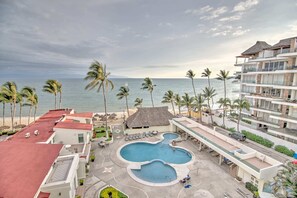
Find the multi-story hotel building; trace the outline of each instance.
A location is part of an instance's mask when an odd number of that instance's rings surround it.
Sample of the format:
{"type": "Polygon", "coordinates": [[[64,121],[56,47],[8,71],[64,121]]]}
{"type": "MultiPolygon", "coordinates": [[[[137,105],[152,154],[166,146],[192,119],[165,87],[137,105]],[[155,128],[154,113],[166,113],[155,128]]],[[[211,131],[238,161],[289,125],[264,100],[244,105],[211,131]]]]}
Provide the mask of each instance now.
{"type": "Polygon", "coordinates": [[[297,143],[297,37],[281,39],[279,42],[274,45],[270,45],[263,41],[259,41],[241,54],[242,55],[236,57],[236,62],[235,66],[241,67],[241,77],[240,94],[250,102],[251,106],[250,111],[244,111],[245,117],[242,119],[249,121],[252,127],[260,130],[274,136],[293,143],[297,143]]]}

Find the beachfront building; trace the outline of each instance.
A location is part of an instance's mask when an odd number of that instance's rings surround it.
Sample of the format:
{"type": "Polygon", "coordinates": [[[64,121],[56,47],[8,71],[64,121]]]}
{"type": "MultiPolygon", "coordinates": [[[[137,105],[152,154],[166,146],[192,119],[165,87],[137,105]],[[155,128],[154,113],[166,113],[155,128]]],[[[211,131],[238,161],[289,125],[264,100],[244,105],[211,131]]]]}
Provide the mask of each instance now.
{"type": "Polygon", "coordinates": [[[11,141],[5,141],[0,143],[0,178],[0,197],[16,197],[49,198],[53,197],[72,198],[75,196],[75,190],[78,185],[78,178],[77,174],[79,158],[77,154],[60,157],[60,153],[64,146],[60,144],[40,144],[11,141]]]}
{"type": "Polygon", "coordinates": [[[279,42],[274,45],[270,45],[263,41],[257,41],[256,44],[252,46],[237,57],[235,66],[241,67],[241,85],[240,94],[250,102],[251,106],[250,111],[243,112],[245,115],[244,119],[251,123],[251,127],[262,131],[267,134],[284,140],[290,143],[297,144],[297,59],[297,37],[281,39],[279,42]]]}
{"type": "MultiPolygon", "coordinates": [[[[28,173],[31,169],[35,169],[37,172],[41,169],[45,171],[42,177],[42,182],[36,184],[36,189],[38,185],[38,190],[33,192],[44,192],[45,194],[34,196],[26,196],[29,197],[46,197],[48,193],[48,197],[74,197],[76,188],[77,188],[79,179],[86,178],[86,167],[89,160],[91,145],[90,141],[92,137],[93,126],[92,121],[93,113],[74,113],[74,110],[70,109],[60,109],[56,110],[51,110],[42,116],[37,120],[20,131],[11,137],[6,141],[0,142],[0,146],[4,145],[7,150],[10,146],[14,152],[14,146],[20,144],[19,149],[24,145],[24,147],[29,147],[29,153],[31,148],[42,147],[39,153],[37,148],[36,153],[31,151],[29,159],[26,157],[30,154],[26,154],[27,150],[15,150],[15,152],[23,153],[24,161],[23,166],[29,168],[28,173]],[[47,163],[52,166],[46,171],[42,163],[38,164],[33,163],[35,155],[44,160],[48,156],[46,152],[41,152],[43,148],[48,148],[50,153],[50,148],[55,148],[59,146],[59,151],[56,152],[57,156],[47,163]]],[[[17,180],[29,180],[33,177],[35,177],[34,173],[30,174],[26,173],[29,178],[25,177],[21,173],[17,180]]],[[[15,161],[13,159],[11,163],[12,169],[7,171],[13,171],[14,167],[18,167],[20,165],[14,165],[15,161]]],[[[23,185],[23,188],[20,188],[20,193],[25,190],[26,185],[23,185]]],[[[10,155],[13,158],[15,154],[14,153],[10,155]]],[[[19,168],[16,172],[23,170],[19,168]]],[[[14,196],[6,196],[10,198],[14,196]]],[[[6,177],[9,177],[8,172],[6,177]]]]}
{"type": "Polygon", "coordinates": [[[137,133],[141,133],[151,131],[156,131],[163,132],[170,131],[170,121],[174,116],[168,111],[168,107],[166,106],[162,106],[164,107],[144,107],[138,108],[136,112],[126,119],[126,128],[125,133],[130,134],[137,133]]]}
{"type": "Polygon", "coordinates": [[[249,182],[258,188],[258,192],[260,193],[260,197],[272,197],[272,195],[265,190],[268,185],[269,181],[275,176],[279,167],[282,163],[249,147],[241,143],[210,128],[185,117],[180,118],[175,118],[171,121],[172,125],[172,130],[176,132],[184,132],[188,138],[189,137],[196,138],[198,145],[200,151],[204,149],[209,151],[210,155],[218,158],[218,163],[221,165],[225,164],[229,166],[229,171],[230,175],[234,177],[238,182],[249,182]]]}

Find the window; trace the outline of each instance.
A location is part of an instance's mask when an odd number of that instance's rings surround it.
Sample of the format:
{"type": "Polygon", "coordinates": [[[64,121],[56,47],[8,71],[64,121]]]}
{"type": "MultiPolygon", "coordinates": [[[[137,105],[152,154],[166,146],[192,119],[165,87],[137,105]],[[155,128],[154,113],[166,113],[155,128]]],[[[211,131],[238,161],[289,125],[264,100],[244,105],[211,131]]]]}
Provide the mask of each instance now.
{"type": "Polygon", "coordinates": [[[78,142],[80,143],[84,143],[84,135],[82,134],[78,134],[78,142]]]}
{"type": "Polygon", "coordinates": [[[251,182],[254,186],[258,188],[258,181],[252,174],[251,178],[251,182]]]}

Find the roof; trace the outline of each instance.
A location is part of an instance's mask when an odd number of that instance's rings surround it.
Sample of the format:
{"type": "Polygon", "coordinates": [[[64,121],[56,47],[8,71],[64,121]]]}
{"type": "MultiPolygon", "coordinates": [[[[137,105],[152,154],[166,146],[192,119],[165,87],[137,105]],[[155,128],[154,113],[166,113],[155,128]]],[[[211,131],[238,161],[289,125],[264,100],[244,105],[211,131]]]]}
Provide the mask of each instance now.
{"type": "Polygon", "coordinates": [[[55,164],[55,165],[47,179],[46,184],[62,181],[64,181],[66,180],[70,170],[70,168],[74,159],[74,157],[72,156],[69,157],[61,158],[56,161],[55,164]]]}
{"type": "Polygon", "coordinates": [[[242,55],[252,55],[258,53],[263,50],[268,48],[272,46],[268,44],[264,41],[257,41],[256,44],[255,44],[248,49],[243,52],[242,55]]]}
{"type": "Polygon", "coordinates": [[[42,116],[36,121],[26,127],[20,131],[10,138],[10,140],[14,141],[23,142],[37,143],[38,142],[45,142],[51,137],[54,132],[53,129],[57,121],[64,117],[65,114],[69,114],[72,110],[66,109],[61,109],[57,110],[51,110],[42,116]],[[30,132],[30,137],[26,139],[25,135],[30,132]],[[39,133],[38,135],[34,135],[34,131],[36,131],[37,129],[39,133]]]}
{"type": "Polygon", "coordinates": [[[292,39],[296,39],[297,37],[291,37],[293,38],[288,38],[280,40],[280,41],[268,49],[276,49],[284,47],[290,47],[291,41],[292,39]]]}
{"type": "Polygon", "coordinates": [[[53,127],[55,128],[70,129],[89,130],[87,131],[93,130],[93,125],[91,124],[82,123],[74,122],[70,122],[69,120],[66,122],[60,122],[56,124],[57,125],[53,127]]]}
{"type": "Polygon", "coordinates": [[[49,198],[50,197],[50,193],[40,192],[37,198],[49,198]]]}
{"type": "Polygon", "coordinates": [[[0,179],[0,197],[10,198],[17,197],[22,197],[27,198],[35,196],[49,171],[52,165],[58,156],[61,149],[63,145],[57,144],[43,144],[25,143],[19,142],[7,141],[0,143],[0,179]]]}
{"type": "Polygon", "coordinates": [[[130,128],[135,127],[154,126],[166,126],[170,124],[169,121],[171,119],[174,117],[168,110],[168,107],[166,106],[162,107],[146,107],[138,108],[138,110],[133,114],[129,117],[127,119],[127,126],[130,128]]]}
{"type": "Polygon", "coordinates": [[[94,113],[90,112],[84,112],[82,113],[76,113],[67,115],[67,117],[76,117],[89,118],[93,118],[94,113]]]}

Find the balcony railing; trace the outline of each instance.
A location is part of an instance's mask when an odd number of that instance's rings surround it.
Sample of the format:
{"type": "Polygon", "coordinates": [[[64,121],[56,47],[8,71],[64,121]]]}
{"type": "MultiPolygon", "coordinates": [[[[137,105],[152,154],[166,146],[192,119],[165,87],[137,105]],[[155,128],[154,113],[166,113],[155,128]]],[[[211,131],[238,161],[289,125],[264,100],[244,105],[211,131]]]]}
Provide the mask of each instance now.
{"type": "Polygon", "coordinates": [[[293,65],[295,66],[289,66],[287,67],[281,66],[273,68],[260,68],[256,69],[256,68],[249,69],[245,69],[244,68],[243,73],[254,72],[269,72],[285,70],[295,70],[297,69],[297,65],[293,65]]]}

